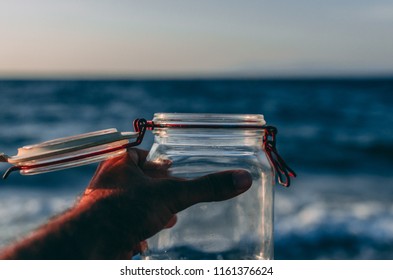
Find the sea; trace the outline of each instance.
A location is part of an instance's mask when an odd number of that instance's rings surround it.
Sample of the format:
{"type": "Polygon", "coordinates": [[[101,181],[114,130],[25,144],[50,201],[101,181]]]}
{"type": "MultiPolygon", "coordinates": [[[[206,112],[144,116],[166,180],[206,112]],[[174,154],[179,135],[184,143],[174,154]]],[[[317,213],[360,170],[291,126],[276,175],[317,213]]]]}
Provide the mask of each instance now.
{"type": "MultiPolygon", "coordinates": [[[[274,235],[275,259],[393,259],[393,78],[356,78],[262,79],[94,79],[0,80],[0,151],[8,155],[16,155],[18,147],[61,137],[109,128],[116,128],[122,131],[132,131],[132,121],[137,118],[151,119],[156,112],[253,114],[263,114],[268,124],[278,127],[277,144],[279,152],[289,165],[298,175],[289,188],[275,186],[274,235]]],[[[19,239],[73,205],[88,184],[97,165],[93,164],[71,169],[26,177],[16,173],[0,181],[0,248],[19,239]]],[[[153,140],[152,133],[148,132],[140,148],[149,150],[153,140]]],[[[10,165],[0,162],[0,171],[4,172],[10,165]]]]}

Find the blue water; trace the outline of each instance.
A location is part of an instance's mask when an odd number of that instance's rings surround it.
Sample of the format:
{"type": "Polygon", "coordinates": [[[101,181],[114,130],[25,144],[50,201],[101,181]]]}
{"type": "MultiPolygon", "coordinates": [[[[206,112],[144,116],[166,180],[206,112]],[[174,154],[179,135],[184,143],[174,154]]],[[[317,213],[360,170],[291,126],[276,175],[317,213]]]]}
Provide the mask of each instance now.
{"type": "MultiPolygon", "coordinates": [[[[393,79],[352,79],[330,80],[322,79],[300,80],[241,80],[92,80],[88,81],[68,80],[44,80],[40,81],[0,80],[0,151],[10,155],[16,154],[18,147],[59,137],[114,127],[124,131],[132,130],[132,119],[143,117],[150,120],[155,112],[235,113],[249,113],[264,114],[268,123],[279,127],[278,147],[281,154],[299,175],[289,189],[276,187],[275,216],[275,259],[393,259],[393,79]]],[[[97,165],[90,165],[63,171],[33,176],[22,176],[13,173],[6,181],[0,181],[0,247],[25,234],[46,221],[49,217],[70,207],[89,181],[97,165]]],[[[142,148],[149,149],[153,139],[150,133],[145,139],[142,148]]],[[[0,163],[0,171],[4,171],[8,165],[0,163]]]]}

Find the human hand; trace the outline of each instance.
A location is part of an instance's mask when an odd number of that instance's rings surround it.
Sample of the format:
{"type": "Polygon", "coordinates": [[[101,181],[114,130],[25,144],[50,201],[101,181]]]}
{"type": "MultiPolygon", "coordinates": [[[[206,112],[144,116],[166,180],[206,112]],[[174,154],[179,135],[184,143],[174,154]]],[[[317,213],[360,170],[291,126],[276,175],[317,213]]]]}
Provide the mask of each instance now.
{"type": "Polygon", "coordinates": [[[111,213],[109,222],[114,223],[124,235],[118,237],[129,241],[124,245],[120,254],[124,254],[137,248],[139,243],[167,227],[173,226],[176,221],[176,213],[199,202],[205,202],[225,200],[236,196],[247,190],[252,184],[251,175],[246,171],[242,170],[219,172],[192,180],[186,180],[168,177],[167,171],[171,163],[167,161],[156,163],[146,161],[147,152],[137,149],[131,149],[123,156],[111,159],[101,163],[80,201],[80,206],[92,207],[99,204],[111,213]]]}

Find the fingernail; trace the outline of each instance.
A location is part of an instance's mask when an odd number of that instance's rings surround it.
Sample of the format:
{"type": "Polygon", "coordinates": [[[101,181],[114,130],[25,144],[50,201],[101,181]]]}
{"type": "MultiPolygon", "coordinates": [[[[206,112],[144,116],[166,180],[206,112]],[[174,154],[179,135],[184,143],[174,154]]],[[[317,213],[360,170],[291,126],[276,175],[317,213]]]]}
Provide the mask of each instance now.
{"type": "Polygon", "coordinates": [[[242,170],[238,170],[240,171],[234,171],[232,175],[233,183],[236,189],[240,190],[244,190],[248,188],[252,185],[252,179],[251,175],[248,171],[242,170]]]}

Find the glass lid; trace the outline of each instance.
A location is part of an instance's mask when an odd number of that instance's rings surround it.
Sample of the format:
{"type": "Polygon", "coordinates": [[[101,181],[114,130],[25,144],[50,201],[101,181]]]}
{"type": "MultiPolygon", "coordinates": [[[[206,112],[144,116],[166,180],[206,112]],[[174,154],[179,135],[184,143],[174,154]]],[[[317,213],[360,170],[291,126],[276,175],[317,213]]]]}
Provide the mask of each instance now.
{"type": "Polygon", "coordinates": [[[134,139],[138,137],[138,132],[120,132],[113,128],[99,131],[81,134],[69,137],[60,138],[32,145],[25,146],[18,149],[17,155],[7,158],[7,161],[12,164],[20,164],[27,161],[38,160],[45,158],[69,153],[86,149],[92,150],[92,148],[120,141],[122,145],[124,140],[134,139]]]}

